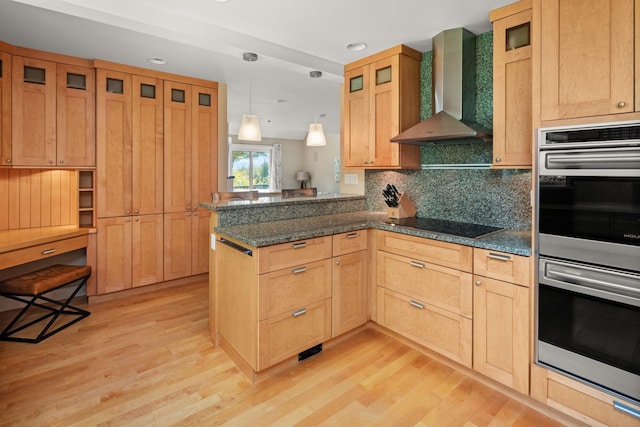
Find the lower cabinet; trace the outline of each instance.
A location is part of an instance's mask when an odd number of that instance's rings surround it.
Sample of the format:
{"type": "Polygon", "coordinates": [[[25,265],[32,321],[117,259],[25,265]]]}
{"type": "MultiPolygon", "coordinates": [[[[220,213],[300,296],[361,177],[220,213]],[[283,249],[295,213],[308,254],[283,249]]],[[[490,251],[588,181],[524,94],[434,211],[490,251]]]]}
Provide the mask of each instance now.
{"type": "Polygon", "coordinates": [[[383,326],[468,367],[472,367],[472,315],[473,311],[472,260],[472,248],[467,246],[381,231],[377,235],[377,262],[376,321],[383,326]]]}
{"type": "Polygon", "coordinates": [[[97,251],[99,255],[97,259],[97,294],[113,292],[163,281],[163,223],[162,214],[97,219],[97,251]]]}
{"type": "Polygon", "coordinates": [[[219,338],[237,354],[254,374],[363,324],[368,320],[367,299],[367,274],[366,230],[342,235],[321,237],[259,248],[249,247],[221,236],[216,243],[215,279],[216,295],[216,327],[219,338]]]}
{"type": "Polygon", "coordinates": [[[210,210],[199,210],[195,212],[164,213],[164,280],[172,280],[198,274],[206,273],[208,270],[209,226],[210,210]]]}
{"type": "Polygon", "coordinates": [[[473,345],[473,369],[524,394],[529,395],[530,336],[530,297],[529,280],[530,258],[475,248],[474,253],[474,285],[473,294],[474,302],[473,345]]]}

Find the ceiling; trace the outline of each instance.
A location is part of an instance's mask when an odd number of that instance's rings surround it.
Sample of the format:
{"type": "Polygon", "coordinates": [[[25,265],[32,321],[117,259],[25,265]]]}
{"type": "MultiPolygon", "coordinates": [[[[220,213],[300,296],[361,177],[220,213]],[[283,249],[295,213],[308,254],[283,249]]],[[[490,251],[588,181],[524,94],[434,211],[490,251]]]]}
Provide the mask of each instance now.
{"type": "Polygon", "coordinates": [[[10,44],[86,58],[95,58],[221,82],[227,84],[229,134],[236,134],[242,114],[249,113],[249,89],[251,80],[252,113],[259,115],[263,137],[303,139],[316,114],[327,132],[338,134],[340,127],[340,85],[345,64],[401,43],[423,52],[431,50],[431,38],[442,30],[463,26],[477,35],[492,30],[488,19],[489,11],[514,0],[398,0],[393,2],[378,0],[326,0],[319,2],[298,0],[0,0],[0,40],[10,44]],[[346,50],[346,44],[365,41],[369,47],[361,51],[346,50]],[[242,59],[243,52],[256,52],[259,60],[250,64],[242,59]],[[146,59],[159,56],[169,62],[165,65],[153,65],[146,59]],[[324,76],[313,80],[308,73],[320,69],[324,76]]]}

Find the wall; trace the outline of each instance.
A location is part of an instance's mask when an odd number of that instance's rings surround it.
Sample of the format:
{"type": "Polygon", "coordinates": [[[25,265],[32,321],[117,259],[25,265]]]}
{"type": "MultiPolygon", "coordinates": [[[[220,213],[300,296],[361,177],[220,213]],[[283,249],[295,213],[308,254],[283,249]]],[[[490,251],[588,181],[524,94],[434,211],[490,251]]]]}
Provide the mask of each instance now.
{"type": "MultiPolygon", "coordinates": [[[[384,171],[366,170],[365,178],[366,209],[376,211],[383,211],[387,208],[383,201],[382,190],[388,182],[394,184],[400,192],[406,192],[417,206],[417,216],[461,221],[519,229],[530,229],[531,223],[530,193],[531,189],[531,170],[501,170],[477,169],[466,166],[453,168],[439,164],[490,164],[492,157],[492,143],[475,143],[471,144],[447,144],[421,147],[421,161],[423,169],[415,171],[384,171]]],[[[490,129],[493,123],[492,110],[492,31],[477,36],[477,57],[476,120],[490,129]]],[[[431,85],[432,59],[431,52],[425,52],[421,64],[421,120],[431,115],[432,95],[431,85]]]]}

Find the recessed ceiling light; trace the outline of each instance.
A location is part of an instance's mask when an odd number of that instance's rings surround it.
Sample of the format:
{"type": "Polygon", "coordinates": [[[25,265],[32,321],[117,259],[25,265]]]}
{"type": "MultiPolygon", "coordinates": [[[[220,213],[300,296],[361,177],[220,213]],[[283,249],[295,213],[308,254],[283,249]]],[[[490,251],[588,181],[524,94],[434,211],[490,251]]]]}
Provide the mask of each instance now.
{"type": "Polygon", "coordinates": [[[148,58],[147,61],[153,64],[159,65],[163,65],[167,64],[167,60],[166,60],[163,58],[155,57],[151,57],[153,58],[148,58]]]}
{"type": "Polygon", "coordinates": [[[359,51],[363,50],[367,48],[367,44],[363,42],[354,42],[356,43],[351,43],[346,46],[347,49],[350,50],[355,51],[359,51]]]}
{"type": "Polygon", "coordinates": [[[277,99],[273,101],[276,103],[285,103],[288,101],[285,99],[277,99]]]}

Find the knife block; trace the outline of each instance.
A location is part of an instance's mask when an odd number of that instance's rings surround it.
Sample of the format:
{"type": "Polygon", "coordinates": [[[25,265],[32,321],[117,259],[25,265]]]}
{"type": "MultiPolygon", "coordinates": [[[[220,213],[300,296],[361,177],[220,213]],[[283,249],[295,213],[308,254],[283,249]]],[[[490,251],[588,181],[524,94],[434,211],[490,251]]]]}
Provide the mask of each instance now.
{"type": "Polygon", "coordinates": [[[388,207],[387,212],[388,218],[393,219],[398,219],[412,217],[416,216],[416,210],[415,206],[408,196],[404,193],[402,193],[399,198],[397,207],[388,207]]]}

